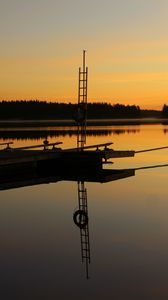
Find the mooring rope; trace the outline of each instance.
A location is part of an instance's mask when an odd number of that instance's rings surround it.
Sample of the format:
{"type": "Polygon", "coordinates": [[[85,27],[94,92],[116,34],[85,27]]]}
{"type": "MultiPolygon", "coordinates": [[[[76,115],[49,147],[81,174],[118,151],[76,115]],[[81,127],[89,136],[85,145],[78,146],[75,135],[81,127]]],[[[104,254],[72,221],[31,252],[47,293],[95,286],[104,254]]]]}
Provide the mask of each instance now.
{"type": "Polygon", "coordinates": [[[168,146],[163,146],[165,147],[161,147],[148,149],[135,151],[136,154],[139,153],[152,151],[164,149],[167,149],[168,147],[168,146]]]}
{"type": "Polygon", "coordinates": [[[142,167],[134,168],[135,172],[137,170],[149,169],[154,168],[167,167],[168,167],[168,164],[162,164],[160,165],[146,166],[142,167]]]}

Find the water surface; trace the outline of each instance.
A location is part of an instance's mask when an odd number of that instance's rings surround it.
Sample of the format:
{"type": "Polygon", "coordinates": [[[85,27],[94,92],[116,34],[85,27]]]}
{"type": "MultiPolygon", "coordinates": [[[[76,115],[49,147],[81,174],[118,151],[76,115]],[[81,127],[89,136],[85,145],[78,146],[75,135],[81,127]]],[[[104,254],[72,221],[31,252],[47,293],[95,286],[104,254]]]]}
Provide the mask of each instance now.
{"type": "MultiPolygon", "coordinates": [[[[131,300],[168,299],[168,183],[168,167],[160,168],[136,171],[135,176],[104,184],[94,183],[86,183],[89,219],[90,255],[91,262],[89,266],[89,279],[86,279],[86,272],[85,265],[81,261],[80,229],[73,223],[73,213],[78,206],[78,186],[76,182],[59,182],[15,189],[0,192],[0,227],[1,245],[0,249],[1,273],[0,287],[4,299],[32,299],[104,299],[131,300]]],[[[88,144],[102,143],[112,141],[114,149],[140,150],[168,145],[168,125],[146,125],[132,126],[112,126],[101,128],[99,133],[94,131],[98,129],[92,128],[93,132],[88,135],[87,140],[88,144]]],[[[13,141],[15,146],[41,143],[47,137],[51,142],[62,141],[65,148],[76,145],[76,134],[69,128],[66,133],[55,128],[56,133],[48,131],[41,135],[35,136],[32,129],[32,136],[22,130],[22,136],[19,132],[12,136],[9,130],[9,137],[4,135],[4,131],[0,132],[0,143],[7,139],[13,141]]],[[[133,158],[116,159],[113,165],[105,166],[109,168],[135,168],[148,165],[168,164],[168,149],[159,151],[149,152],[138,154],[133,158]]]]}

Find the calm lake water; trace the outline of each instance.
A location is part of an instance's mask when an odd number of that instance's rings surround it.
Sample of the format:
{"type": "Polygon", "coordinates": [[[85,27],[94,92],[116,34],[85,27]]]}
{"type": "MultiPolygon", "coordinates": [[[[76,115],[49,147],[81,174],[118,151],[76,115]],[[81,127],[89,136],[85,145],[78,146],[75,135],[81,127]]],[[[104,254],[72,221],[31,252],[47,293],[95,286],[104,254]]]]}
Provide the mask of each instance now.
{"type": "MultiPolygon", "coordinates": [[[[59,182],[26,187],[4,191],[0,191],[0,234],[1,238],[0,257],[0,283],[2,300],[16,299],[21,300],[87,299],[148,300],[168,300],[168,166],[143,170],[137,170],[135,176],[103,184],[86,182],[89,223],[90,250],[89,279],[86,278],[86,266],[81,259],[81,244],[80,229],[74,224],[73,215],[78,206],[78,182],[59,182]]],[[[89,128],[87,144],[103,143],[113,141],[113,149],[128,150],[139,150],[164,146],[168,146],[168,126],[158,125],[145,125],[135,126],[116,126],[89,128]]],[[[0,143],[7,139],[13,141],[15,146],[40,144],[47,136],[50,142],[62,141],[65,148],[76,145],[76,132],[70,128],[40,128],[40,132],[36,129],[22,129],[16,132],[12,129],[0,129],[0,143]]],[[[108,168],[132,168],[168,164],[168,149],[142,153],[132,158],[115,159],[113,165],[109,165],[108,168]]]]}

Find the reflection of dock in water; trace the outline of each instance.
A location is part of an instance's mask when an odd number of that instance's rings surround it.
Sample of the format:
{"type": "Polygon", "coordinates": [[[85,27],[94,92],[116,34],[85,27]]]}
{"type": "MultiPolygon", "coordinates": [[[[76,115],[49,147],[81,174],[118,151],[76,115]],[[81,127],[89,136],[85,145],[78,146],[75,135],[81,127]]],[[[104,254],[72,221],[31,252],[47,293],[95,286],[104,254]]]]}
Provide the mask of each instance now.
{"type": "Polygon", "coordinates": [[[88,172],[84,172],[78,173],[80,172],[72,171],[60,172],[46,171],[48,172],[39,172],[33,169],[26,172],[21,168],[18,173],[16,171],[14,177],[12,173],[0,174],[0,190],[4,190],[8,189],[17,188],[42,184],[47,184],[65,180],[68,181],[77,181],[96,182],[103,183],[128,177],[135,175],[135,169],[111,170],[103,170],[98,173],[92,170],[88,169],[88,172]]]}

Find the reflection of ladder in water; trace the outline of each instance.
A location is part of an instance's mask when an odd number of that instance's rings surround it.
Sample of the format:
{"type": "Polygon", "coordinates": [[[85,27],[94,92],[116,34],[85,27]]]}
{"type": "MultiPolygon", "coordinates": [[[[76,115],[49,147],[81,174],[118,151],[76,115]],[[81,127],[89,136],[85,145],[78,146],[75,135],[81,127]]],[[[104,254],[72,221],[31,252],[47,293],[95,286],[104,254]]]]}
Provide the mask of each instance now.
{"type": "Polygon", "coordinates": [[[85,66],[85,56],[86,52],[87,51],[83,50],[83,66],[82,71],[80,67],[79,70],[79,74],[78,93],[78,108],[77,115],[78,113],[77,120],[77,148],[83,148],[86,142],[86,131],[87,105],[87,97],[88,77],[88,67],[85,66]]]}
{"type": "Polygon", "coordinates": [[[83,220],[81,220],[81,224],[84,224],[84,226],[81,226],[80,230],[81,242],[81,249],[82,263],[86,262],[85,263],[86,267],[86,274],[87,280],[89,277],[88,266],[90,263],[90,248],[89,231],[88,216],[87,197],[87,191],[85,187],[84,182],[79,181],[78,184],[78,196],[79,206],[79,210],[83,211],[86,214],[81,215],[81,218],[83,218],[83,220]],[[85,219],[87,216],[87,220],[85,219]]]}

